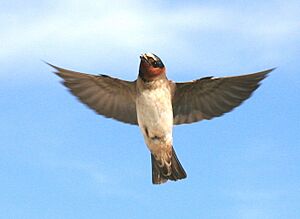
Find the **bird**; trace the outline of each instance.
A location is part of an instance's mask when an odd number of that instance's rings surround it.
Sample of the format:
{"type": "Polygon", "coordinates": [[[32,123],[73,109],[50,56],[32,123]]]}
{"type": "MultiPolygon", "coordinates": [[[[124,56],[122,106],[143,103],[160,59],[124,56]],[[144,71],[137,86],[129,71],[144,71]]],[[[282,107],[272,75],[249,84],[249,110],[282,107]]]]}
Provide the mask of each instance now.
{"type": "Polygon", "coordinates": [[[69,70],[47,63],[49,65],[54,68],[56,74],[63,79],[62,83],[83,103],[104,117],[111,118],[121,122],[134,125],[138,125],[144,138],[145,143],[150,151],[152,168],[152,184],[163,184],[169,180],[174,181],[185,179],[187,175],[176,154],[173,145],[173,136],[172,131],[174,125],[187,124],[210,119],[221,116],[225,113],[229,112],[251,96],[254,91],[260,86],[261,82],[274,68],[254,73],[236,76],[218,77],[209,76],[186,82],[175,82],[167,78],[165,65],[159,57],[152,53],[145,53],[140,55],[140,61],[137,79],[133,81],[129,81],[116,78],[103,74],[96,75],[69,70]]]}

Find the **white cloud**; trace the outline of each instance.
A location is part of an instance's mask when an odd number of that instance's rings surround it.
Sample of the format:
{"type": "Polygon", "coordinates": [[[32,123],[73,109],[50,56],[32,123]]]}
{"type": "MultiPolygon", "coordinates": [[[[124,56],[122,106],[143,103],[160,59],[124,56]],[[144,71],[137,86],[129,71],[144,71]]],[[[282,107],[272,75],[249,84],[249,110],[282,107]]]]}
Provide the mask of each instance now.
{"type": "Polygon", "coordinates": [[[154,36],[159,32],[166,36],[166,40],[173,37],[184,29],[204,30],[229,31],[234,31],[249,34],[258,37],[264,36],[274,38],[284,37],[296,32],[300,20],[294,19],[293,11],[268,9],[266,13],[256,16],[249,13],[244,14],[238,11],[220,7],[207,7],[203,6],[187,7],[169,10],[156,8],[148,8],[141,4],[135,4],[138,2],[127,0],[122,6],[106,1],[76,1],[74,2],[66,1],[57,6],[54,10],[48,10],[49,14],[45,14],[37,20],[29,19],[23,19],[25,15],[19,14],[10,15],[10,20],[19,20],[11,27],[8,23],[3,27],[1,37],[1,41],[6,43],[4,47],[6,51],[1,50],[1,55],[12,52],[17,52],[23,48],[36,43],[50,44],[49,39],[63,43],[79,42],[82,38],[87,39],[94,36],[96,40],[100,41],[104,40],[113,43],[129,45],[153,44],[162,39],[154,36]],[[276,16],[272,15],[272,11],[277,12],[276,16]]]}
{"type": "MultiPolygon", "coordinates": [[[[117,197],[125,197],[129,199],[135,199],[139,197],[139,196],[136,192],[129,189],[120,184],[119,178],[111,173],[105,175],[104,171],[99,167],[104,166],[99,163],[95,162],[89,162],[81,160],[74,160],[58,158],[58,156],[52,156],[48,152],[47,156],[45,155],[39,164],[43,164],[43,167],[47,169],[54,169],[62,171],[70,176],[77,176],[82,177],[87,184],[87,186],[93,188],[96,193],[101,196],[106,195],[117,197]]],[[[112,169],[109,170],[112,171],[112,169]]]]}
{"type": "Polygon", "coordinates": [[[237,189],[234,191],[228,192],[229,199],[234,201],[236,203],[234,206],[235,218],[243,219],[262,218],[274,218],[278,212],[273,210],[277,208],[277,206],[282,202],[282,198],[285,197],[286,193],[285,191],[281,191],[268,189],[261,190],[253,189],[245,189],[241,190],[237,189]]]}
{"type": "Polygon", "coordinates": [[[260,191],[256,190],[249,190],[246,189],[242,190],[234,191],[230,192],[230,196],[234,199],[240,202],[246,203],[248,202],[267,201],[278,201],[285,193],[282,191],[275,190],[277,191],[267,190],[260,191]]]}
{"type": "Polygon", "coordinates": [[[43,165],[46,169],[52,168],[64,171],[69,171],[74,172],[75,175],[84,175],[86,179],[87,178],[99,185],[104,184],[110,183],[110,182],[105,174],[100,169],[101,165],[96,163],[83,161],[81,160],[72,160],[64,158],[64,159],[60,158],[56,155],[48,151],[47,153],[41,153],[39,154],[40,156],[38,161],[39,165],[43,165]]]}
{"type": "MultiPolygon", "coordinates": [[[[272,50],[277,50],[283,44],[286,50],[295,48],[286,46],[292,40],[298,39],[300,34],[298,30],[300,18],[296,7],[288,4],[274,4],[265,8],[259,8],[261,12],[248,10],[243,13],[237,9],[222,5],[215,6],[211,5],[189,5],[178,7],[166,8],[159,5],[152,5],[146,2],[127,0],[121,3],[104,0],[100,1],[75,1],[65,0],[51,6],[48,10],[44,9],[41,14],[30,17],[29,13],[22,13],[22,11],[3,15],[8,22],[2,22],[0,41],[5,42],[0,50],[0,59],[4,62],[30,56],[40,59],[51,57],[64,57],[64,59],[73,59],[76,53],[80,54],[87,53],[86,57],[92,57],[96,52],[97,60],[108,53],[115,54],[124,51],[139,53],[149,49],[159,50],[160,54],[165,54],[169,51],[179,51],[191,58],[200,51],[195,48],[193,38],[200,42],[205,38],[207,43],[207,34],[215,34],[219,36],[231,34],[237,36],[237,39],[249,39],[253,42],[266,45],[269,52],[265,56],[278,59],[286,57],[286,53],[282,55],[272,50]]],[[[234,48],[238,40],[232,43],[234,48]]]]}

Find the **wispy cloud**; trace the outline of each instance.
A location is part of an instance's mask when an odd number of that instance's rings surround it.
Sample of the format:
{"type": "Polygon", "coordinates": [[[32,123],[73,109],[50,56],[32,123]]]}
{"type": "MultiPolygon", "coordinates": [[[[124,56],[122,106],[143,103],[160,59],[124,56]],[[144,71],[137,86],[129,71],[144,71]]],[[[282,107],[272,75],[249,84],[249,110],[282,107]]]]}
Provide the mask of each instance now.
{"type": "Polygon", "coordinates": [[[69,160],[53,158],[49,159],[49,156],[48,156],[41,161],[47,168],[54,168],[56,169],[73,171],[77,174],[82,174],[87,176],[91,180],[100,185],[100,184],[104,184],[109,183],[107,176],[100,170],[99,166],[94,163],[89,163],[84,161],[74,160],[69,160]]]}
{"type": "Polygon", "coordinates": [[[229,199],[236,203],[233,208],[235,213],[234,218],[244,219],[261,218],[275,218],[278,212],[274,211],[274,207],[280,205],[283,199],[286,195],[286,192],[282,191],[267,189],[262,190],[256,189],[248,190],[250,189],[244,189],[242,190],[237,190],[229,192],[228,195],[229,199]]]}
{"type": "Polygon", "coordinates": [[[102,164],[98,161],[88,161],[77,158],[62,157],[56,153],[47,150],[45,151],[39,151],[38,156],[36,156],[34,161],[32,160],[30,161],[32,165],[37,165],[42,168],[47,171],[55,170],[65,174],[70,177],[82,178],[86,185],[93,190],[95,194],[101,196],[106,195],[116,197],[124,197],[132,199],[138,199],[141,197],[136,192],[131,190],[127,187],[124,187],[114,173],[114,169],[109,169],[109,173],[100,167],[107,166],[102,164]]]}
{"type": "Polygon", "coordinates": [[[53,41],[60,42],[61,45],[74,43],[78,43],[82,40],[91,38],[95,41],[106,42],[128,46],[137,46],[154,44],[162,40],[165,35],[165,40],[172,40],[179,33],[185,30],[201,31],[206,30],[214,30],[219,32],[228,31],[233,31],[241,33],[250,34],[250,37],[264,37],[273,40],[283,39],[290,36],[294,33],[299,35],[298,30],[300,17],[294,8],[288,7],[288,4],[275,5],[271,8],[260,9],[265,13],[253,13],[253,11],[249,11],[245,13],[227,7],[217,6],[189,6],[162,11],[159,7],[145,5],[136,1],[127,0],[122,5],[113,3],[105,1],[71,1],[62,1],[37,19],[33,17],[28,18],[29,14],[22,14],[19,10],[14,14],[6,14],[6,20],[16,22],[7,22],[2,28],[1,41],[6,42],[4,45],[5,50],[1,50],[2,57],[9,53],[20,52],[24,47],[33,46],[37,44],[52,44],[53,41]]]}
{"type": "Polygon", "coordinates": [[[100,1],[72,1],[66,0],[43,6],[43,10],[34,10],[34,16],[24,10],[6,10],[1,16],[1,30],[0,41],[4,42],[0,50],[0,57],[3,62],[30,57],[41,59],[52,57],[76,60],[75,54],[85,54],[93,62],[108,56],[116,56],[124,51],[137,53],[150,50],[158,51],[164,55],[170,52],[175,56],[176,51],[186,55],[188,59],[196,61],[194,56],[204,56],[204,52],[200,52],[195,43],[202,45],[201,50],[205,50],[205,56],[215,49],[206,48],[207,41],[210,35],[223,36],[234,35],[234,42],[226,42],[232,47],[237,47],[246,39],[247,43],[260,44],[267,48],[265,52],[260,52],[260,56],[266,56],[269,60],[273,58],[277,60],[285,58],[287,51],[294,50],[294,46],[286,46],[300,38],[299,27],[300,17],[295,3],[283,4],[276,3],[268,5],[261,5],[260,11],[250,10],[241,11],[232,7],[222,5],[200,4],[196,5],[188,4],[177,7],[163,8],[162,3],[152,4],[140,1],[126,0],[121,3],[104,0],[100,1]],[[279,53],[278,50],[284,50],[286,53],[279,53]]]}
{"type": "Polygon", "coordinates": [[[279,201],[282,196],[286,194],[282,191],[274,190],[252,190],[242,189],[244,190],[239,190],[230,192],[230,197],[240,202],[248,202],[267,201],[279,201]]]}

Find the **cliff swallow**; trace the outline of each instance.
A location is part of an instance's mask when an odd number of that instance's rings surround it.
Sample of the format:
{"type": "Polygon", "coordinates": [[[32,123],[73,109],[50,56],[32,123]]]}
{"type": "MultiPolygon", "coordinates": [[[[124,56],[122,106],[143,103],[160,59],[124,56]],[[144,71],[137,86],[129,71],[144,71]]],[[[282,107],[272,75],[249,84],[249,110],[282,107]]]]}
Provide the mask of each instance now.
{"type": "Polygon", "coordinates": [[[63,84],[69,88],[70,92],[79,98],[79,100],[100,114],[106,117],[115,119],[122,122],[131,124],[138,125],[144,137],[145,142],[151,153],[152,171],[152,184],[160,184],[170,180],[176,181],[187,177],[186,173],[178,159],[173,146],[172,135],[172,131],[173,125],[191,123],[206,119],[207,120],[220,116],[238,106],[251,95],[253,91],[257,89],[261,82],[273,69],[245,75],[229,77],[205,77],[194,81],[177,83],[167,79],[165,66],[160,58],[154,54],[150,53],[145,53],[140,56],[140,62],[138,78],[134,81],[128,81],[122,80],[105,75],[94,75],[72,71],[49,64],[56,70],[55,73],[63,79],[63,84]]]}

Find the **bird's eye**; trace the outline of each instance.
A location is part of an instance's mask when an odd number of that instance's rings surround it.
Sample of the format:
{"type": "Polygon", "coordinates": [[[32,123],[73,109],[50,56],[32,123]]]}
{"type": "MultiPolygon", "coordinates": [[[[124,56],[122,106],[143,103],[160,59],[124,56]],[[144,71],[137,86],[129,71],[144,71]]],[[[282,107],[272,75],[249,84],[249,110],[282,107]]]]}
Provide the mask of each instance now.
{"type": "Polygon", "coordinates": [[[151,63],[154,68],[163,68],[164,66],[162,62],[160,61],[154,61],[151,63]]]}

